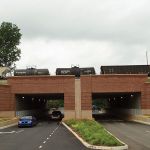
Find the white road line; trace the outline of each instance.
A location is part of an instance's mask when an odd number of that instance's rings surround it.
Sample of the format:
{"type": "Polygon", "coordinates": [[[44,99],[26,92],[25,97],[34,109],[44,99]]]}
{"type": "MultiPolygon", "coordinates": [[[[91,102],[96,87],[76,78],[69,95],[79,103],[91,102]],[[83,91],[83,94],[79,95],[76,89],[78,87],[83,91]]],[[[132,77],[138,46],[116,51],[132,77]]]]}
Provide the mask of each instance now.
{"type": "Polygon", "coordinates": [[[17,131],[13,131],[9,132],[0,132],[0,134],[11,134],[16,132],[17,131]]]}
{"type": "Polygon", "coordinates": [[[40,149],[43,147],[40,145],[39,148],[40,149]]]}
{"type": "MultiPolygon", "coordinates": [[[[50,137],[51,137],[54,133],[59,127],[58,125],[57,128],[56,128],[51,132],[49,136],[49,137],[48,137],[45,139],[47,140],[51,139],[49,138],[50,137]]],[[[44,147],[41,145],[40,144],[39,149],[42,149],[44,147]]],[[[43,144],[47,143],[45,142],[47,141],[43,141],[43,144]]],[[[19,131],[18,130],[18,132],[19,132],[19,131]]],[[[20,132],[21,132],[21,131],[20,130],[20,132]]]]}
{"type": "Polygon", "coordinates": [[[150,131],[145,131],[148,133],[150,133],[150,131]]]}
{"type": "Polygon", "coordinates": [[[21,131],[17,131],[16,133],[20,133],[24,131],[25,130],[19,130],[21,131]]]}

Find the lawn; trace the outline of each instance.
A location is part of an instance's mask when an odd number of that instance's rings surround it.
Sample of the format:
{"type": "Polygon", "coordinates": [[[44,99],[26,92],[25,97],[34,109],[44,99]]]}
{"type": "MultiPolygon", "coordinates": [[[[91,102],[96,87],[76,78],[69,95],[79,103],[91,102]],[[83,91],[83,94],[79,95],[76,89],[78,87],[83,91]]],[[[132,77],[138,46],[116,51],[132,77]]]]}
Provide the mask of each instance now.
{"type": "Polygon", "coordinates": [[[103,146],[121,146],[124,145],[117,140],[117,139],[107,132],[105,128],[101,125],[95,121],[93,120],[76,120],[72,119],[70,120],[66,120],[65,123],[81,137],[87,142],[90,144],[94,145],[103,146]]]}

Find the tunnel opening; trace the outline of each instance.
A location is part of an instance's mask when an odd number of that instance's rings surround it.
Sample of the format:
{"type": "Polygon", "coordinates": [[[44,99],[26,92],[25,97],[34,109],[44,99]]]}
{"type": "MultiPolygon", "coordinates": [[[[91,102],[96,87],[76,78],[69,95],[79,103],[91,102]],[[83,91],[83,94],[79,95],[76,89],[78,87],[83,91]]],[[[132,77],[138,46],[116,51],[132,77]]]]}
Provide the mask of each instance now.
{"type": "Polygon", "coordinates": [[[28,116],[35,116],[37,119],[42,120],[49,119],[49,115],[51,114],[54,109],[62,112],[63,115],[64,113],[64,94],[62,93],[58,93],[56,94],[16,94],[16,115],[17,117],[28,116]]]}
{"type": "Polygon", "coordinates": [[[139,115],[141,112],[140,113],[141,107],[140,105],[141,93],[135,92],[132,92],[128,93],[93,93],[92,96],[92,114],[93,118],[98,119],[115,119],[128,120],[134,116],[139,115]]]}

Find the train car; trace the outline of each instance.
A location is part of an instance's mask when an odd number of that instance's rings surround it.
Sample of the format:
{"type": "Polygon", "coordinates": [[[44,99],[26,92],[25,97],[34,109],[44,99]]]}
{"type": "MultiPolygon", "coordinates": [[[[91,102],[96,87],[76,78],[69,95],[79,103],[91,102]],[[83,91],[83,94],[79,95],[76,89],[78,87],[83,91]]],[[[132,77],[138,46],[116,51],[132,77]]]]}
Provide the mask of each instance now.
{"type": "Polygon", "coordinates": [[[91,75],[89,74],[94,75],[96,74],[95,71],[94,67],[89,67],[87,68],[80,68],[80,74],[83,75],[91,75]]]}
{"type": "Polygon", "coordinates": [[[57,68],[56,71],[56,75],[71,75],[71,68],[57,68]]]}
{"type": "Polygon", "coordinates": [[[32,68],[29,68],[25,69],[18,69],[14,70],[14,76],[28,76],[41,75],[50,75],[49,72],[49,70],[47,69],[40,69],[32,68]]]}
{"type": "Polygon", "coordinates": [[[150,71],[150,66],[148,65],[123,65],[121,66],[101,66],[101,74],[148,74],[150,71]]]}
{"type": "Polygon", "coordinates": [[[57,68],[56,71],[56,75],[75,75],[76,77],[80,77],[80,75],[95,75],[95,71],[94,67],[81,68],[74,66],[75,67],[67,68],[57,68]]]}

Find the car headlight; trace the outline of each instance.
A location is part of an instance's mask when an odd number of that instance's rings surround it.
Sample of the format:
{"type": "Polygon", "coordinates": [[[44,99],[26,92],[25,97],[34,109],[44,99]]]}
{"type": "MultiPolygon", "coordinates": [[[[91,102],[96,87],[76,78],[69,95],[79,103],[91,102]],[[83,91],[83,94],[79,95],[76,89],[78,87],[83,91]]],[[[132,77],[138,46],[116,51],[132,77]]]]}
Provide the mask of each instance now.
{"type": "Polygon", "coordinates": [[[28,120],[28,123],[32,123],[31,119],[29,122],[28,120]]]}
{"type": "Polygon", "coordinates": [[[18,122],[19,124],[23,122],[21,121],[18,122]]]}

